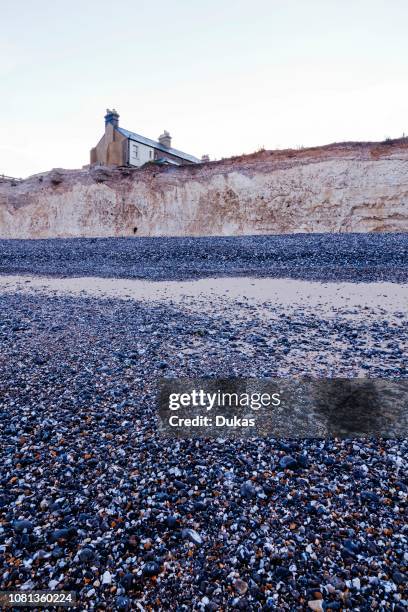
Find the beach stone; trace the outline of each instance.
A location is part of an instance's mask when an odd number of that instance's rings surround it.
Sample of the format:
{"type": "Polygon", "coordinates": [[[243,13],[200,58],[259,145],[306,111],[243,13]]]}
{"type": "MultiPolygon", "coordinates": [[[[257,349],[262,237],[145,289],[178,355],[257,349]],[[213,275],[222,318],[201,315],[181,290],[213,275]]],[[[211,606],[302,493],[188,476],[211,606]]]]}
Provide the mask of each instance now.
{"type": "Polygon", "coordinates": [[[116,610],[120,611],[121,612],[126,612],[130,607],[130,602],[129,598],[123,595],[120,595],[116,597],[115,602],[116,610]]]}
{"type": "Polygon", "coordinates": [[[241,595],[243,595],[247,592],[248,588],[248,583],[240,579],[236,579],[233,583],[234,589],[241,595]]]}
{"type": "Polygon", "coordinates": [[[255,497],[256,495],[256,489],[252,483],[252,482],[248,481],[244,483],[243,483],[240,488],[240,493],[242,497],[248,498],[255,497]]]}
{"type": "Polygon", "coordinates": [[[25,532],[29,533],[33,531],[34,527],[33,523],[28,520],[24,519],[22,520],[17,520],[13,522],[13,527],[16,532],[17,533],[21,533],[25,532]]]}
{"type": "Polygon", "coordinates": [[[160,566],[155,562],[151,561],[151,562],[146,563],[143,569],[143,573],[144,575],[149,577],[156,576],[160,571],[160,566]]]}
{"type": "Polygon", "coordinates": [[[86,563],[90,563],[95,557],[95,552],[90,548],[83,548],[79,553],[79,558],[81,562],[86,563]]]}
{"type": "Polygon", "coordinates": [[[133,586],[135,581],[135,577],[132,573],[128,572],[120,579],[120,584],[125,591],[127,591],[131,590],[133,586]]]}
{"type": "Polygon", "coordinates": [[[176,517],[172,516],[168,516],[166,520],[167,526],[171,529],[175,529],[178,525],[178,520],[176,517]]]}
{"type": "Polygon", "coordinates": [[[323,600],[319,599],[315,599],[317,600],[309,600],[308,603],[308,608],[316,612],[323,612],[324,609],[323,604],[323,600]]]}
{"type": "Polygon", "coordinates": [[[112,582],[112,577],[111,573],[107,570],[103,573],[102,578],[102,585],[110,585],[112,582]]]}
{"type": "Polygon", "coordinates": [[[51,541],[54,542],[61,540],[69,541],[77,537],[77,529],[73,527],[69,527],[71,528],[66,528],[58,529],[52,532],[50,536],[51,541]]]}
{"type": "Polygon", "coordinates": [[[407,576],[406,576],[402,573],[399,571],[397,570],[392,573],[392,578],[395,583],[399,585],[401,585],[407,582],[407,576]]]}
{"type": "Polygon", "coordinates": [[[202,544],[202,538],[195,530],[188,528],[186,528],[182,530],[182,538],[187,539],[193,543],[198,545],[202,544]]]}
{"type": "Polygon", "coordinates": [[[297,461],[293,456],[289,455],[284,455],[286,456],[281,457],[279,461],[279,466],[284,469],[295,469],[298,465],[297,461]]]}

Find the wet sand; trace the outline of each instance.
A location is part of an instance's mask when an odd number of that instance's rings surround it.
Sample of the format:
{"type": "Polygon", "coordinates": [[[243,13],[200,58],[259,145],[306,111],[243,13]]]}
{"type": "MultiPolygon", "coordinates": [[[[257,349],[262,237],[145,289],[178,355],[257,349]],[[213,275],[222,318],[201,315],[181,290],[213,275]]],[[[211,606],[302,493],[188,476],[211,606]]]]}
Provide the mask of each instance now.
{"type": "Polygon", "coordinates": [[[408,303],[408,284],[386,283],[324,283],[291,279],[251,278],[246,277],[232,278],[208,278],[191,281],[150,281],[134,279],[119,279],[92,277],[61,278],[13,275],[0,276],[0,292],[11,293],[18,292],[48,295],[55,294],[154,302],[158,301],[171,302],[201,309],[212,300],[221,300],[234,301],[245,300],[249,303],[258,305],[269,303],[284,307],[302,307],[329,311],[335,309],[356,309],[355,316],[365,309],[382,309],[390,313],[404,311],[408,303]]]}

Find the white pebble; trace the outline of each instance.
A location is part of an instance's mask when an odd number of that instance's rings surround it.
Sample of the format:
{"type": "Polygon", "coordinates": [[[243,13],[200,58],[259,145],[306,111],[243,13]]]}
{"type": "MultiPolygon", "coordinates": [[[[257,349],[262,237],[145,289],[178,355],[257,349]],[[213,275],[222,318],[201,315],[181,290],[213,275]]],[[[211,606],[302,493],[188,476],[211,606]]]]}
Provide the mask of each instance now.
{"type": "Polygon", "coordinates": [[[102,579],[102,584],[111,584],[112,582],[112,577],[109,571],[108,570],[104,572],[102,579]]]}

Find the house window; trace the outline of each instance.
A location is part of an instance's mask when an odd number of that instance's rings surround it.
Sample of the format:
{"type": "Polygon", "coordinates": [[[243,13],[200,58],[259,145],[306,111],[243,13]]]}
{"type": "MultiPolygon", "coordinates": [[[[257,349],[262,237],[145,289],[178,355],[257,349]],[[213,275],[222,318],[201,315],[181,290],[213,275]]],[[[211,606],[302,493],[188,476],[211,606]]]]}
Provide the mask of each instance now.
{"type": "Polygon", "coordinates": [[[138,159],[138,151],[139,147],[135,144],[132,144],[133,150],[133,154],[134,158],[138,159]]]}
{"type": "Polygon", "coordinates": [[[149,157],[151,160],[153,156],[153,152],[151,149],[149,152],[149,157]]]}

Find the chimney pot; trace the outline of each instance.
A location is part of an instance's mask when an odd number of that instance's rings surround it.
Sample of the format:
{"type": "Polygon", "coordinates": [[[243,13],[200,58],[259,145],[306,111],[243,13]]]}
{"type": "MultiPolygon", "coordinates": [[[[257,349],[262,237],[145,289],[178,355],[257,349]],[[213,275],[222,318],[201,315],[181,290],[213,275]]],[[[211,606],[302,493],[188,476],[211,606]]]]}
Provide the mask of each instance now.
{"type": "Polygon", "coordinates": [[[115,128],[119,127],[119,115],[116,109],[109,110],[111,109],[106,109],[105,122],[105,126],[109,123],[111,123],[115,128]]]}
{"type": "Polygon", "coordinates": [[[164,130],[166,131],[162,132],[164,133],[159,136],[158,141],[161,145],[167,148],[170,148],[171,146],[171,137],[168,131],[164,130]]]}

